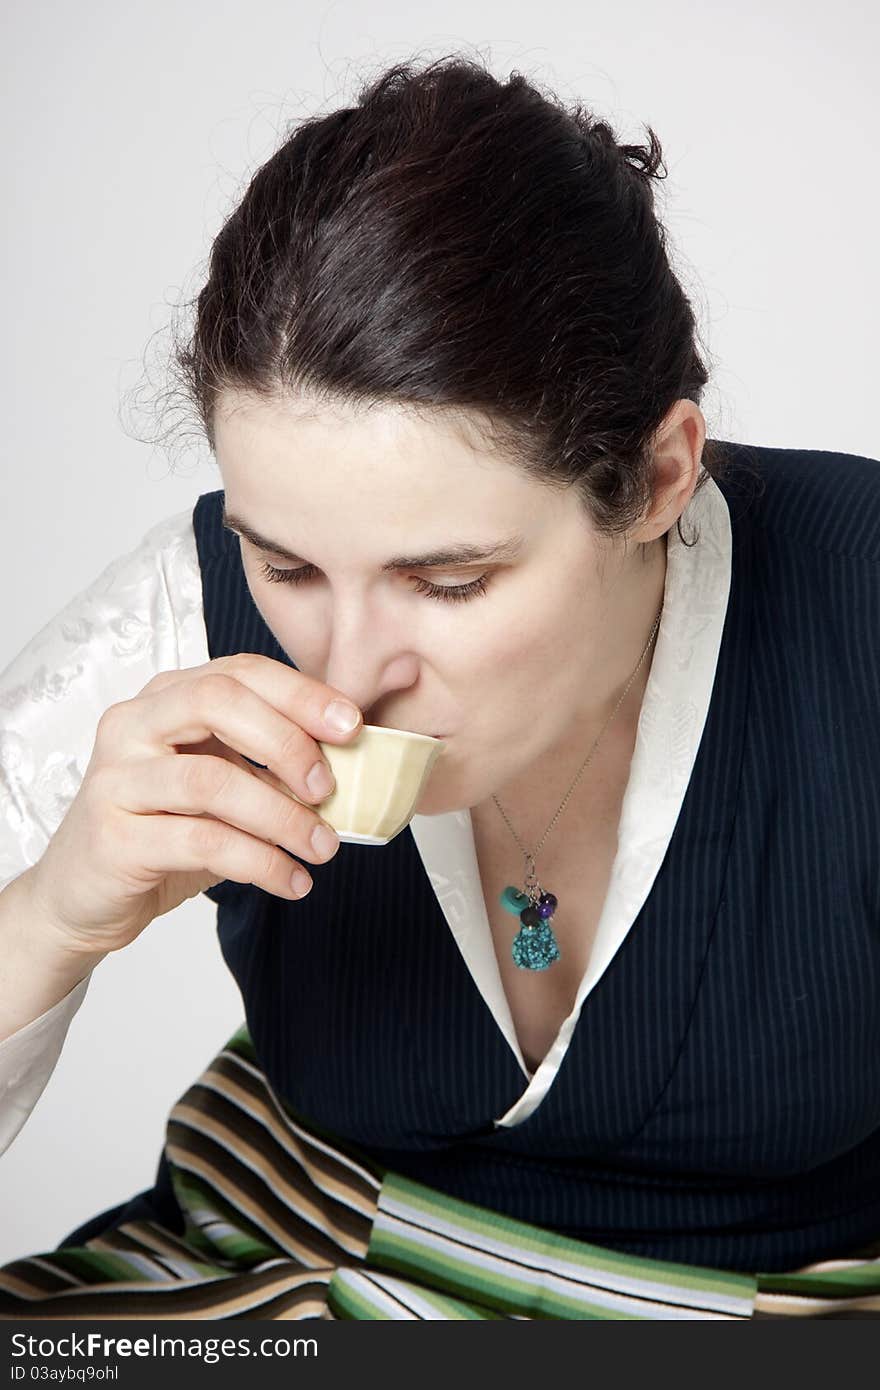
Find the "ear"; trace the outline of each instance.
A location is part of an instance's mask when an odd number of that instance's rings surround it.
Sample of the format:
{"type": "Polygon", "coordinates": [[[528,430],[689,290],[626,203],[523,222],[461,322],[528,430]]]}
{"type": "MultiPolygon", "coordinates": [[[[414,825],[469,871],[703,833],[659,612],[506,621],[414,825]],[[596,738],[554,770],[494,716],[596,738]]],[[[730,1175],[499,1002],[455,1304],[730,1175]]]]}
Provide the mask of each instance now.
{"type": "Polygon", "coordinates": [[[699,480],[702,454],[706,436],[706,420],[697,404],[683,399],[676,402],[655,434],[653,448],[654,467],[653,496],[648,510],[631,535],[631,539],[642,545],[649,545],[672,528],[687,506],[699,480]]]}

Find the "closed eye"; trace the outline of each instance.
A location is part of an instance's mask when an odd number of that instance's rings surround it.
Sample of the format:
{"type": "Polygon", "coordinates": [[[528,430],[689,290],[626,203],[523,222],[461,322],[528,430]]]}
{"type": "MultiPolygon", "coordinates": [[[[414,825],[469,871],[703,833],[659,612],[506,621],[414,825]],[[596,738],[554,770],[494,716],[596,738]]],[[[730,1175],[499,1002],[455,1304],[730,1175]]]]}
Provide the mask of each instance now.
{"type": "MultiPolygon", "coordinates": [[[[412,576],[417,592],[444,602],[460,602],[484,594],[488,586],[490,575],[484,574],[477,579],[461,585],[447,586],[434,584],[417,576],[412,576]]],[[[263,578],[272,583],[301,584],[313,578],[318,572],[315,566],[307,564],[291,569],[280,569],[263,560],[260,565],[260,572],[263,578]]]]}

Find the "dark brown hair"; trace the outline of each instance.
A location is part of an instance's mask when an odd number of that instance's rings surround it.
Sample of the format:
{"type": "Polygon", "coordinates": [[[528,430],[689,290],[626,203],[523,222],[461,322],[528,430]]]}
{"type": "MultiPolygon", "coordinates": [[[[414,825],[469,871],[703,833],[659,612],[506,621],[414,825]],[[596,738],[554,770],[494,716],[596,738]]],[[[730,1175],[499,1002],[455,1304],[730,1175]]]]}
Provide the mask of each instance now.
{"type": "MultiPolygon", "coordinates": [[[[229,389],[268,400],[303,392],[313,404],[362,408],[393,403],[473,421],[482,437],[543,483],[576,489],[597,531],[608,536],[626,532],[644,515],[652,497],[652,438],[678,398],[700,403],[709,374],[697,346],[695,315],[667,256],[666,235],[655,214],[653,181],[666,177],[660,143],[648,126],[648,145],[619,145],[610,126],[578,105],[571,111],[515,72],[502,82],[477,62],[454,54],[421,67],[397,63],[361,91],[354,106],[301,121],[257,172],[214,241],[190,336],[176,343],[171,369],[213,452],[217,395],[229,389]]],[[[723,449],[707,438],[697,488],[724,472],[723,449]]]]}

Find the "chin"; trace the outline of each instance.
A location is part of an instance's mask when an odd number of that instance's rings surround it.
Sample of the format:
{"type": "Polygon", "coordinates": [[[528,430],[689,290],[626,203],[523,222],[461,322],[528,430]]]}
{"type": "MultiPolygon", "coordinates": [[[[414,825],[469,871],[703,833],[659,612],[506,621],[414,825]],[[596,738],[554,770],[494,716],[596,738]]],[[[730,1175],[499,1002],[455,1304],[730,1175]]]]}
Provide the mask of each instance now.
{"type": "Polygon", "coordinates": [[[449,792],[442,789],[437,784],[432,775],[416,806],[414,814],[423,815],[437,815],[461,808],[460,803],[454,794],[450,797],[449,792]]]}

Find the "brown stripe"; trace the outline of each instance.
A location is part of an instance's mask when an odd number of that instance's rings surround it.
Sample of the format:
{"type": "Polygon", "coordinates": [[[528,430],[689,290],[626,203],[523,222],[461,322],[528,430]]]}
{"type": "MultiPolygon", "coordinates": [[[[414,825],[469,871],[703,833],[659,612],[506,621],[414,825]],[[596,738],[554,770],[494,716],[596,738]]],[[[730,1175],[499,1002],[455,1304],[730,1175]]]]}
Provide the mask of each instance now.
{"type": "Polygon", "coordinates": [[[254,1111],[253,1103],[243,1109],[241,1098],[227,1081],[222,1085],[230,1089],[220,1092],[200,1087],[197,1093],[181,1100],[169,1117],[169,1123],[185,1117],[189,1123],[198,1122],[193,1118],[203,1115],[223,1126],[227,1133],[226,1141],[233,1150],[237,1147],[239,1136],[245,1136],[252,1147],[259,1150],[279,1172],[292,1167],[307,1174],[314,1186],[352,1211],[356,1221],[372,1221],[376,1210],[381,1183],[365,1190],[359,1177],[343,1164],[331,1164],[324,1158],[320,1164],[314,1163],[310,1152],[297,1139],[273,1128],[265,1111],[254,1111]]]}
{"type": "Polygon", "coordinates": [[[319,1163],[314,1162],[309,1147],[281,1127],[265,1105],[241,1095],[240,1089],[227,1080],[221,1080],[222,1092],[202,1085],[193,1088],[174,1108],[169,1119],[169,1133],[176,1123],[211,1132],[219,1142],[234,1152],[246,1147],[252,1162],[258,1157],[260,1171],[271,1171],[276,1182],[282,1182],[285,1170],[307,1175],[311,1185],[322,1190],[321,1203],[325,1205],[334,1199],[352,1213],[353,1220],[345,1220],[341,1209],[338,1218],[343,1229],[351,1230],[357,1241],[363,1236],[365,1223],[371,1224],[375,1213],[381,1182],[366,1188],[359,1174],[344,1162],[335,1162],[322,1155],[319,1163]]]}
{"type": "Polygon", "coordinates": [[[50,1294],[77,1286],[79,1281],[66,1278],[61,1274],[33,1264],[29,1258],[22,1258],[0,1268],[0,1290],[6,1289],[13,1293],[19,1293],[29,1296],[33,1294],[50,1294]]]}
{"type": "Polygon", "coordinates": [[[299,1143],[308,1149],[317,1164],[324,1162],[332,1167],[343,1166],[363,1181],[365,1195],[381,1185],[384,1169],[367,1155],[363,1154],[353,1145],[336,1135],[323,1135],[308,1117],[300,1117],[274,1092],[264,1073],[254,1064],[233,1054],[223,1052],[217,1056],[196,1082],[210,1078],[212,1085],[218,1077],[227,1080],[243,1091],[248,1091],[258,1103],[267,1108],[278,1121],[279,1131],[297,1138],[299,1143]]]}
{"type": "Polygon", "coordinates": [[[140,1242],[118,1228],[110,1228],[99,1235],[92,1237],[84,1248],[90,1251],[109,1251],[113,1253],[126,1253],[133,1252],[147,1259],[151,1259],[155,1257],[156,1252],[146,1247],[140,1242]]]}
{"type": "Polygon", "coordinates": [[[183,1105],[192,1110],[217,1113],[218,1098],[224,1099],[235,1111],[221,1111],[234,1122],[234,1129],[248,1117],[264,1132],[271,1148],[280,1150],[313,1176],[315,1183],[333,1192],[337,1189],[346,1202],[361,1211],[370,1215],[374,1212],[382,1179],[367,1173],[343,1154],[328,1153],[310,1141],[306,1130],[279,1114],[270,1096],[242,1085],[243,1077],[214,1074],[201,1078],[180,1100],[169,1118],[173,1118],[178,1106],[183,1105]]]}
{"type": "Polygon", "coordinates": [[[880,1315],[877,1311],[866,1310],[859,1308],[848,1308],[829,1312],[819,1311],[808,1311],[796,1313],[776,1313],[760,1310],[754,1312],[753,1317],[757,1320],[785,1320],[793,1318],[808,1318],[818,1320],[877,1320],[880,1315]]]}
{"type": "MultiPolygon", "coordinates": [[[[861,1267],[866,1264],[875,1263],[871,1257],[859,1257],[843,1259],[837,1258],[802,1266],[795,1270],[784,1271],[783,1277],[792,1274],[819,1274],[830,1271],[837,1271],[861,1267]]],[[[877,1272],[878,1282],[880,1282],[880,1261],[877,1261],[877,1272]]]]}
{"type": "MultiPolygon", "coordinates": [[[[143,1221],[134,1221],[117,1228],[116,1232],[127,1235],[140,1245],[146,1253],[155,1252],[173,1257],[177,1257],[191,1262],[210,1263],[210,1257],[153,1222],[143,1221]]],[[[87,1248],[91,1248],[90,1241],[87,1248]]]]}
{"type": "Polygon", "coordinates": [[[308,1122],[300,1124],[285,1112],[259,1072],[241,1059],[222,1054],[178,1102],[197,1106],[200,1102],[195,1099],[193,1093],[199,1094],[203,1089],[219,1091],[239,1105],[254,1110],[278,1144],[286,1149],[292,1146],[302,1165],[315,1174],[316,1182],[321,1174],[331,1181],[341,1180],[346,1192],[356,1191],[361,1195],[363,1210],[373,1210],[382,1179],[382,1170],[375,1165],[368,1165],[349,1155],[339,1145],[309,1132],[308,1122]]]}
{"type": "Polygon", "coordinates": [[[58,1294],[50,1298],[23,1302],[0,1294],[0,1320],[43,1317],[64,1320],[94,1316],[103,1319],[122,1318],[220,1318],[257,1316],[264,1305],[280,1297],[287,1299],[291,1317],[318,1316],[326,1301],[326,1286],[334,1274],[334,1269],[302,1271],[289,1264],[283,1270],[279,1265],[263,1272],[253,1271],[204,1284],[184,1286],[140,1286],[134,1282],[93,1287],[84,1293],[58,1294]]]}
{"type": "Polygon", "coordinates": [[[260,1306],[259,1311],[247,1314],[249,1320],[258,1317],[262,1320],[284,1320],[317,1318],[326,1319],[334,1318],[326,1303],[327,1289],[323,1284],[315,1288],[305,1286],[290,1293],[285,1294],[260,1306]]]}
{"type": "Polygon", "coordinates": [[[880,1294],[870,1293],[844,1298],[829,1298],[800,1295],[758,1293],[752,1317],[759,1318],[817,1318],[830,1319],[862,1317],[867,1318],[877,1318],[880,1313],[880,1294]]]}
{"type": "MultiPolygon", "coordinates": [[[[365,1256],[377,1203],[368,1213],[353,1209],[344,1200],[345,1193],[339,1181],[334,1182],[332,1195],[322,1191],[298,1165],[294,1157],[274,1146],[257,1125],[236,1113],[235,1128],[220,1112],[222,1102],[218,1102],[213,1112],[195,1112],[186,1106],[176,1107],[175,1118],[168,1123],[166,1143],[217,1161],[217,1152],[223,1154],[237,1183],[257,1201],[266,1205],[269,1214],[282,1224],[301,1222],[305,1228],[310,1224],[327,1233],[338,1250],[360,1259],[365,1256]]],[[[328,1259],[319,1259],[317,1263],[329,1263],[328,1259]]]]}
{"type": "MultiPolygon", "coordinates": [[[[332,1220],[320,1209],[316,1215],[331,1231],[316,1230],[297,1210],[291,1211],[267,1189],[265,1182],[234,1159],[226,1149],[191,1130],[184,1131],[181,1143],[170,1126],[165,1150],[172,1163],[182,1171],[194,1174],[213,1189],[221,1218],[225,1216],[221,1203],[232,1209],[230,1224],[243,1226],[247,1232],[311,1267],[357,1261],[359,1256],[332,1239],[332,1220]]],[[[305,1205],[314,1206],[305,1185],[299,1200],[305,1205]]],[[[360,1243],[365,1254],[368,1243],[368,1237],[360,1243]]],[[[286,1184],[287,1192],[298,1192],[286,1184]]]]}
{"type": "Polygon", "coordinates": [[[52,1276],[56,1276],[61,1281],[59,1287],[68,1288],[79,1286],[82,1282],[76,1273],[60,1265],[55,1264],[53,1258],[55,1251],[48,1252],[37,1252],[30,1256],[26,1257],[32,1268],[45,1273],[49,1272],[52,1276]],[[48,1271],[45,1266],[52,1266],[48,1271]]]}

